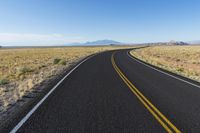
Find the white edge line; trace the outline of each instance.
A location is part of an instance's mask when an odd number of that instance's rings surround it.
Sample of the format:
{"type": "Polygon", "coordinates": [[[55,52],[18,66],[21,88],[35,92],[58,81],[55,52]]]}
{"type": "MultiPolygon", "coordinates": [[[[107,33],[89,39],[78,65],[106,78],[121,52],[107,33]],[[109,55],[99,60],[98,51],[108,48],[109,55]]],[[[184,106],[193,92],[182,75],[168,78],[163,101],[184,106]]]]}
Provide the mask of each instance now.
{"type": "Polygon", "coordinates": [[[76,69],[83,63],[92,57],[96,55],[96,54],[93,55],[88,57],[81,62],[77,65],[71,70],[67,73],[67,75],[60,80],[45,96],[29,111],[28,114],[27,113],[25,117],[23,117],[23,119],[9,132],[12,133],[16,133],[18,130],[30,117],[38,108],[48,97],[64,80],[76,69]]]}
{"type": "Polygon", "coordinates": [[[198,88],[200,88],[200,86],[198,85],[185,80],[172,75],[163,71],[157,69],[153,67],[138,60],[132,57],[129,53],[129,52],[128,50],[127,54],[129,57],[142,64],[148,67],[157,71],[166,75],[174,78],[181,81],[189,84],[198,88]]]}

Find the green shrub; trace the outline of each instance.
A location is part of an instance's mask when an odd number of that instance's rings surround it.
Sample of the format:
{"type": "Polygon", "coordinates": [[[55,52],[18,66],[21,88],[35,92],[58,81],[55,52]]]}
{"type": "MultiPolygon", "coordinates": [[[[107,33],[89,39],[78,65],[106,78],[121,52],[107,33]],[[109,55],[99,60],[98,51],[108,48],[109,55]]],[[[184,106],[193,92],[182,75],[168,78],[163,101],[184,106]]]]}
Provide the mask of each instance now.
{"type": "Polygon", "coordinates": [[[66,65],[66,61],[62,59],[56,58],[55,60],[54,58],[53,64],[66,65]]]}
{"type": "Polygon", "coordinates": [[[64,60],[60,60],[59,63],[61,65],[66,65],[66,61],[64,60]]]}
{"type": "Polygon", "coordinates": [[[57,58],[56,58],[53,60],[53,64],[57,64],[62,60],[57,58]]]}
{"type": "Polygon", "coordinates": [[[196,72],[194,72],[195,77],[196,76],[198,76],[200,75],[196,72]]]}
{"type": "Polygon", "coordinates": [[[184,72],[184,68],[178,68],[177,71],[182,72],[184,72]]]}
{"type": "Polygon", "coordinates": [[[38,67],[40,69],[48,66],[45,65],[42,65],[38,67]]]}
{"type": "Polygon", "coordinates": [[[21,74],[28,73],[26,72],[30,72],[34,71],[29,68],[26,67],[22,67],[18,69],[18,73],[21,74]]]}
{"type": "Polygon", "coordinates": [[[0,85],[4,85],[9,83],[10,82],[6,79],[0,79],[0,85]]]}

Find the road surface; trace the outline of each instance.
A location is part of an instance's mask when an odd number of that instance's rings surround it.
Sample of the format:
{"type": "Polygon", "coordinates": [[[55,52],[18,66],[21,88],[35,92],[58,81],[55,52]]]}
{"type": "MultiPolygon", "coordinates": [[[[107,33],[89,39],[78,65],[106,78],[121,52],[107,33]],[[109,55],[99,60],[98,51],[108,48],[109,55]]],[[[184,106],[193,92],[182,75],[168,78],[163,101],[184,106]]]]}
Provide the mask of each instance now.
{"type": "MultiPolygon", "coordinates": [[[[115,133],[146,132],[150,133],[175,132],[189,132],[200,133],[200,89],[199,84],[182,77],[165,73],[161,71],[148,66],[131,57],[127,54],[128,50],[119,50],[115,51],[105,52],[94,56],[84,62],[73,71],[41,104],[22,124],[13,130],[13,132],[22,132],[33,133],[31,132],[43,133],[47,132],[50,133],[60,132],[79,133],[83,132],[88,133],[92,132],[97,133],[104,133],[111,132],[115,133]]],[[[10,127],[11,131],[14,127],[10,127]]]]}

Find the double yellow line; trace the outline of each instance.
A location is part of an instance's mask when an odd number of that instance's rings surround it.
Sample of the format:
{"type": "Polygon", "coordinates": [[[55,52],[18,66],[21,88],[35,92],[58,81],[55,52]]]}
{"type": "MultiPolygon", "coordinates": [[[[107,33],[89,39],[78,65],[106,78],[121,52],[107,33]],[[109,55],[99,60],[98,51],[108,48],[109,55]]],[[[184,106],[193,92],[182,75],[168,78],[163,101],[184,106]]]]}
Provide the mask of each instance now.
{"type": "Polygon", "coordinates": [[[139,100],[146,108],[154,117],[162,126],[168,133],[181,133],[181,131],[165,117],[151,102],[136,88],[122,72],[116,64],[114,58],[114,54],[116,53],[113,53],[111,57],[111,61],[114,68],[118,74],[124,82],[129,88],[136,96],[139,100]]]}

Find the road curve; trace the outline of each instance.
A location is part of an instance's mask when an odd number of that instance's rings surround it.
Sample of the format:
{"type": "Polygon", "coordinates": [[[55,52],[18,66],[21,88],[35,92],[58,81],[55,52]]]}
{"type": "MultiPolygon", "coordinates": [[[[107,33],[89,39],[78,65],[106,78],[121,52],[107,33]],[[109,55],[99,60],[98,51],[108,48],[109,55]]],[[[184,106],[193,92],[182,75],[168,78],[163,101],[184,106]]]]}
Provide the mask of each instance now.
{"type": "MultiPolygon", "coordinates": [[[[53,132],[69,132],[74,133],[87,132],[116,132],[146,132],[150,133],[169,132],[192,132],[196,133],[200,132],[200,91],[199,84],[193,85],[168,75],[155,70],[141,63],[127,55],[127,50],[118,50],[116,51],[111,51],[96,55],[86,61],[73,71],[37,109],[17,131],[18,132],[53,132]]],[[[11,131],[15,127],[9,127],[8,131],[11,131]]],[[[184,78],[182,79],[191,82],[190,80],[184,78]]]]}

